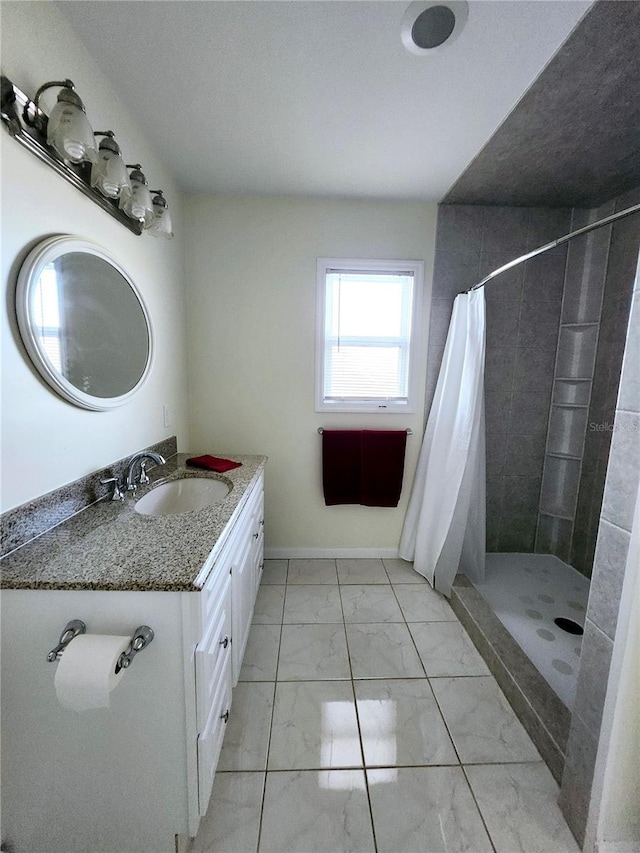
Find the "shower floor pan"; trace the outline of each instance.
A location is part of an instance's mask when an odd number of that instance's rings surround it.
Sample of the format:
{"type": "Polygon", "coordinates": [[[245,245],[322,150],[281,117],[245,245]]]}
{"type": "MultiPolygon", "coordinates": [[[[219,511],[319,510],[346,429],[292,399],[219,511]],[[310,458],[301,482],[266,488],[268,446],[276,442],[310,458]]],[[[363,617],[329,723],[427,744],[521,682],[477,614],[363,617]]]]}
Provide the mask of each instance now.
{"type": "Polygon", "coordinates": [[[524,727],[536,745],[555,778],[560,783],[564,766],[571,718],[570,706],[574,692],[582,637],[563,632],[554,622],[554,618],[565,617],[583,625],[589,585],[585,578],[565,563],[550,555],[522,554],[487,554],[486,582],[477,589],[463,573],[456,577],[452,591],[451,605],[493,674],[524,727]],[[556,687],[564,694],[562,700],[556,687]]]}
{"type": "Polygon", "coordinates": [[[508,553],[487,554],[484,584],[473,584],[499,619],[533,663],[565,705],[571,710],[574,702],[582,639],[579,633],[571,633],[556,624],[555,619],[568,620],[568,627],[576,631],[583,628],[589,590],[589,580],[563,561],[552,555],[508,553]]]}

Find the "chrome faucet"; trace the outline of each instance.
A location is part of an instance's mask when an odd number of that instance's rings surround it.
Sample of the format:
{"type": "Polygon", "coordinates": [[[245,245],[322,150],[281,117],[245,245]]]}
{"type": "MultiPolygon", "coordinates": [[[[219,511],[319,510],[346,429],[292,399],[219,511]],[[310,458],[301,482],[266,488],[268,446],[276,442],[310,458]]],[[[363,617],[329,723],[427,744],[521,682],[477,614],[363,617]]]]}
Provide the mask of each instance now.
{"type": "Polygon", "coordinates": [[[149,478],[146,472],[146,460],[149,459],[153,461],[158,465],[162,465],[166,463],[165,459],[162,455],[149,451],[141,451],[133,455],[128,464],[123,480],[123,490],[135,492],[138,484],[148,484],[149,478]],[[140,473],[136,481],[134,473],[137,463],[140,463],[140,473]]]}
{"type": "Polygon", "coordinates": [[[146,468],[148,458],[153,461],[158,465],[166,464],[165,458],[161,455],[151,451],[143,451],[134,454],[131,458],[121,479],[114,477],[101,480],[101,484],[105,485],[110,483],[114,483],[114,489],[111,500],[116,501],[124,501],[128,491],[135,492],[139,484],[149,484],[149,479],[146,468]],[[137,478],[135,476],[135,469],[138,462],[140,466],[140,472],[137,478]]]}

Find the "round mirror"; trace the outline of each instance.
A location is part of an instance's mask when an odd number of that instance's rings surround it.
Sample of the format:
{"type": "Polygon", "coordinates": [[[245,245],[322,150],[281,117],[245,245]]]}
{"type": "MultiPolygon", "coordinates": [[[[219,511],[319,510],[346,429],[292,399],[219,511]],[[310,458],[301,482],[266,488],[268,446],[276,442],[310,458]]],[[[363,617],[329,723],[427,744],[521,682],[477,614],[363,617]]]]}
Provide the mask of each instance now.
{"type": "Polygon", "coordinates": [[[125,404],[146,380],[152,360],[152,339],[149,318],[137,289],[121,266],[97,245],[68,236],[48,238],[34,248],[26,258],[18,277],[16,304],[18,323],[25,346],[35,366],[46,381],[64,398],[81,407],[93,410],[106,410],[125,404]]]}

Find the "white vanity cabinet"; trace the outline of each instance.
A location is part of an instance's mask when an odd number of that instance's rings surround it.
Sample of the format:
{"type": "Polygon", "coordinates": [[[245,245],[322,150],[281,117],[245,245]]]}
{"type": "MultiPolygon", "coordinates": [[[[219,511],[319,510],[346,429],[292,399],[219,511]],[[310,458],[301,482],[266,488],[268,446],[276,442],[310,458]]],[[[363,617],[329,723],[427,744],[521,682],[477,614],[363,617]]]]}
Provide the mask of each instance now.
{"type": "Polygon", "coordinates": [[[225,728],[231,713],[232,689],[237,684],[250,629],[257,590],[263,564],[264,489],[262,476],[250,493],[239,516],[218,548],[212,553],[211,567],[205,566],[206,578],[199,597],[199,638],[195,650],[195,678],[198,782],[198,814],[202,817],[206,813],[225,728]]]}
{"type": "Polygon", "coordinates": [[[200,819],[207,809],[227,721],[232,713],[232,685],[237,681],[251,621],[262,561],[263,475],[252,482],[194,582],[199,591],[7,589],[2,590],[2,628],[3,814],[2,837],[16,853],[87,853],[172,853],[187,848],[188,837],[196,835],[200,819]],[[110,697],[110,708],[80,713],[61,707],[53,688],[57,664],[46,662],[47,652],[55,645],[66,622],[73,618],[85,621],[89,633],[128,635],[140,624],[150,625],[156,634],[153,642],[138,655],[110,697]]]}

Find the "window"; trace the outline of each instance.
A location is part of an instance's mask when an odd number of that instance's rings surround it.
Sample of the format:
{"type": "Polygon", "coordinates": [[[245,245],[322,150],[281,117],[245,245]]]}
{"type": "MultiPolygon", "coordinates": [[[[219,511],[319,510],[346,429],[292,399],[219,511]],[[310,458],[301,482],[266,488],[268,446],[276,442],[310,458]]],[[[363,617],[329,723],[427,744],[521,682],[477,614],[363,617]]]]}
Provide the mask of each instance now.
{"type": "Polygon", "coordinates": [[[359,412],[415,412],[415,359],[417,319],[423,274],[423,261],[333,259],[321,258],[318,262],[318,319],[316,385],[316,411],[359,412]]]}

